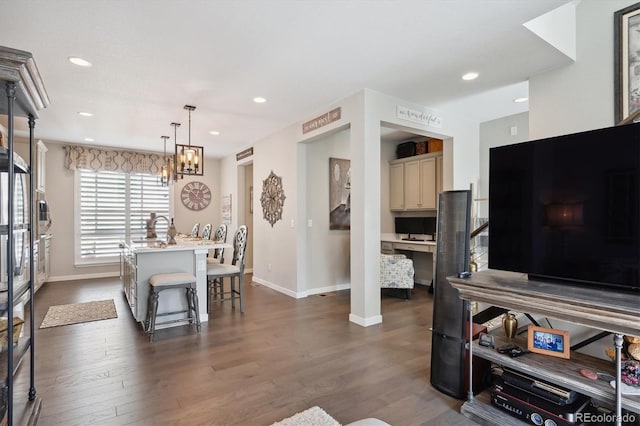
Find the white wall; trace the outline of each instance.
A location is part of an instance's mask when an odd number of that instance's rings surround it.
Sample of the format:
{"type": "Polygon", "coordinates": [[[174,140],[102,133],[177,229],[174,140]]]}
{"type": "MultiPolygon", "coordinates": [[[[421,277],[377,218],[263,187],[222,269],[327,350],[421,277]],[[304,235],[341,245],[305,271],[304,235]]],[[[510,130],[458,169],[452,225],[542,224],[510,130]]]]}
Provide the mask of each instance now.
{"type": "Polygon", "coordinates": [[[254,212],[253,219],[253,233],[249,235],[253,245],[253,280],[290,295],[295,295],[297,249],[296,240],[297,208],[296,209],[298,185],[296,178],[297,169],[296,152],[296,138],[294,129],[290,126],[254,145],[254,156],[238,162],[234,154],[223,159],[221,163],[221,190],[223,194],[232,193],[232,224],[229,229],[230,235],[238,227],[237,205],[239,180],[238,175],[239,168],[249,161],[253,163],[254,212]],[[276,175],[281,177],[285,197],[282,218],[272,226],[264,219],[260,199],[263,187],[263,182],[269,175],[272,170],[276,175]]]}
{"type": "Polygon", "coordinates": [[[566,67],[531,77],[529,85],[530,125],[530,139],[535,139],[610,126],[614,124],[614,54],[613,17],[614,12],[637,2],[630,0],[584,0],[577,5],[577,57],[576,62],[566,67]]]}
{"type": "Polygon", "coordinates": [[[489,164],[489,152],[490,148],[500,146],[521,142],[529,140],[529,113],[521,113],[486,122],[480,124],[480,149],[479,156],[480,178],[474,195],[475,199],[480,200],[475,203],[477,210],[478,217],[488,217],[489,164]],[[517,134],[512,135],[511,132],[512,127],[516,129],[517,134]]]}

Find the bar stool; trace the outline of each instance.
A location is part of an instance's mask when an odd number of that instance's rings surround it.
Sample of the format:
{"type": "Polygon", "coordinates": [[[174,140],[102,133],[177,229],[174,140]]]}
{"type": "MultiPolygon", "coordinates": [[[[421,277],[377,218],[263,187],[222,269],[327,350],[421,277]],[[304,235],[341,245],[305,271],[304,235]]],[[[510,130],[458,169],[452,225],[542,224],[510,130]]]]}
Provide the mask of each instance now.
{"type": "Polygon", "coordinates": [[[192,323],[195,321],[197,332],[200,332],[201,326],[195,276],[188,273],[166,273],[152,275],[149,279],[150,291],[148,301],[147,317],[145,322],[146,332],[150,334],[150,341],[153,341],[156,325],[180,322],[187,322],[192,323]],[[181,289],[185,289],[187,305],[186,310],[157,314],[159,295],[161,291],[171,289],[181,289]],[[161,316],[172,315],[181,313],[187,313],[186,318],[177,319],[156,323],[156,317],[161,316]]]}

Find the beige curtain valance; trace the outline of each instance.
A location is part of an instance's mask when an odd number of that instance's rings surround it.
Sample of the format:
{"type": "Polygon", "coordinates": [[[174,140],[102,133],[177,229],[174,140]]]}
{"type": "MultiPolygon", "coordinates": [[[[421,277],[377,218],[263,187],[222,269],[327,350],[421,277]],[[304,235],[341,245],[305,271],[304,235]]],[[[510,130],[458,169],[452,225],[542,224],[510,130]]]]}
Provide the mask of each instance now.
{"type": "Polygon", "coordinates": [[[115,171],[127,173],[136,173],[159,174],[164,162],[163,155],[159,154],[119,150],[110,150],[102,148],[77,145],[69,145],[64,146],[65,152],[65,167],[70,170],[83,169],[87,169],[97,171],[115,171]]]}

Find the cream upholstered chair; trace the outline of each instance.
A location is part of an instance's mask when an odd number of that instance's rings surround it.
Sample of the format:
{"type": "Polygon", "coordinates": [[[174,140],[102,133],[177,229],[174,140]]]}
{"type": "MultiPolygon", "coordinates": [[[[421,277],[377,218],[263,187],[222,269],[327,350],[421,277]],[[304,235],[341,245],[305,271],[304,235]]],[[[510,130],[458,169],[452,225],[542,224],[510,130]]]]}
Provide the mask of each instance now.
{"type": "Polygon", "coordinates": [[[217,263],[211,263],[207,265],[207,273],[208,307],[210,312],[211,306],[211,294],[214,288],[219,284],[220,293],[221,297],[220,301],[231,300],[233,309],[235,306],[235,299],[239,299],[240,303],[240,311],[244,312],[243,288],[244,286],[244,263],[245,251],[248,237],[248,233],[246,225],[240,225],[234,235],[233,242],[234,252],[231,264],[217,263]],[[230,277],[230,291],[224,292],[224,277],[230,277]],[[235,286],[235,278],[238,277],[238,290],[235,286]]]}
{"type": "Polygon", "coordinates": [[[211,235],[212,225],[210,224],[205,224],[205,226],[203,228],[201,235],[202,240],[210,240],[211,235]]]}
{"type": "Polygon", "coordinates": [[[403,255],[393,255],[381,254],[380,269],[380,274],[381,288],[389,288],[404,289],[406,294],[406,298],[410,300],[411,292],[414,286],[414,268],[412,260],[403,255]]]}

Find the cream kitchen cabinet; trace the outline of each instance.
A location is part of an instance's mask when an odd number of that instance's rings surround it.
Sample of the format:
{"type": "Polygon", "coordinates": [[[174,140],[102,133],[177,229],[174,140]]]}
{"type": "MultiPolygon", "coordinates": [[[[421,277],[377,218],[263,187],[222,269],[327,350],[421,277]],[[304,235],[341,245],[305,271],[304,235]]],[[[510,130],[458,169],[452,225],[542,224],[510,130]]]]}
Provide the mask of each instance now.
{"type": "Polygon", "coordinates": [[[391,161],[389,174],[390,184],[389,190],[390,210],[435,210],[437,206],[437,194],[442,191],[442,153],[438,152],[391,161]]]}

